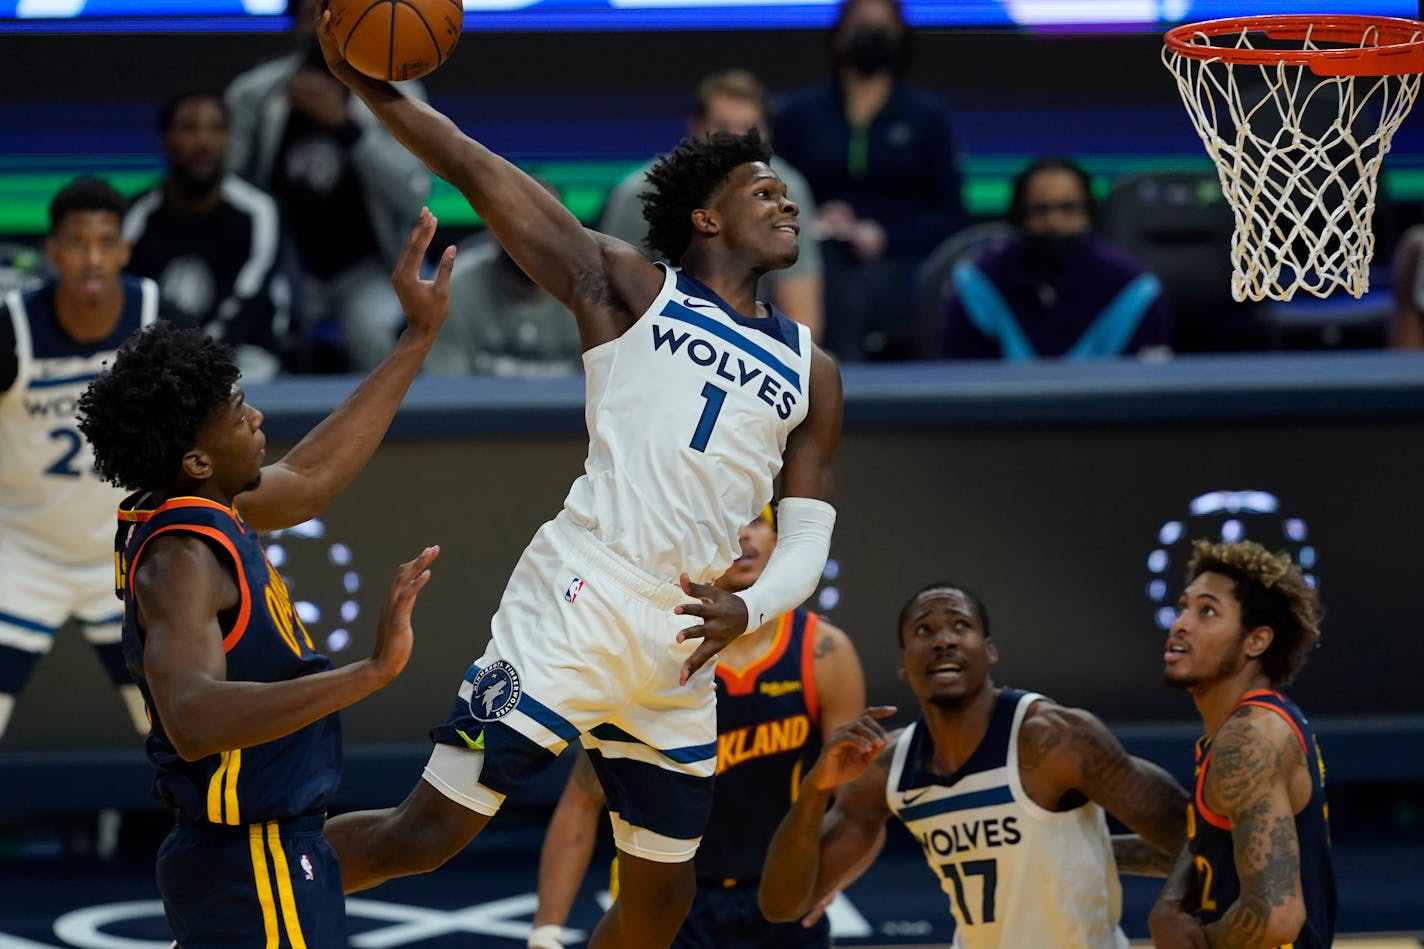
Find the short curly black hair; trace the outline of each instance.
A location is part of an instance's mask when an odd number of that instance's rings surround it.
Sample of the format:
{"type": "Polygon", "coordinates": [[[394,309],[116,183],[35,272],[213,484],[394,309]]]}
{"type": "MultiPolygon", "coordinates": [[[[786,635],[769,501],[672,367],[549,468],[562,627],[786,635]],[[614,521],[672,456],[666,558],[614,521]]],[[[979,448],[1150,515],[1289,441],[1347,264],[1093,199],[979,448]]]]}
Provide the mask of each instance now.
{"type": "Polygon", "coordinates": [[[167,491],[176,482],[184,454],[194,446],[199,430],[214,410],[227,402],[239,373],[232,349],[195,329],[182,329],[161,321],[132,335],[120,347],[113,363],[92,382],[78,400],[77,423],[93,448],[96,469],[106,481],[129,490],[167,491]]]}
{"type": "Polygon", "coordinates": [[[896,627],[897,637],[900,647],[904,648],[904,629],[912,609],[919,600],[928,593],[942,591],[952,591],[960,593],[965,597],[981,622],[983,635],[987,640],[991,635],[989,615],[982,599],[973,591],[959,584],[943,581],[939,581],[925,585],[915,592],[903,605],[898,618],[896,627]]]}
{"type": "Polygon", "coordinates": [[[55,234],[67,216],[72,213],[88,211],[111,212],[122,220],[127,208],[127,203],[121,194],[103,179],[91,176],[83,176],[73,180],[53,196],[49,205],[50,234],[55,234]]]}
{"type": "Polygon", "coordinates": [[[758,129],[754,128],[741,135],[725,132],[717,132],[701,138],[685,138],[670,152],[658,158],[644,177],[651,190],[639,194],[643,204],[643,216],[649,227],[646,243],[649,249],[676,266],[680,264],[692,238],[691,212],[706,206],[708,200],[727,180],[734,169],[749,162],[768,162],[771,157],[771,148],[758,129]]]}

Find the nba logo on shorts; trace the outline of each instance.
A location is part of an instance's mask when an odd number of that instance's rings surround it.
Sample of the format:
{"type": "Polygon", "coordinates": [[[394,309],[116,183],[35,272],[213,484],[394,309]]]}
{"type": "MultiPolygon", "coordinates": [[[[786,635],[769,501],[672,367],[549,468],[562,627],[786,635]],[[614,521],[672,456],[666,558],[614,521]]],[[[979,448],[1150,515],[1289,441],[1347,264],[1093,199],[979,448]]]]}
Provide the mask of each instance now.
{"type": "Polygon", "coordinates": [[[585,582],[580,578],[574,577],[568,586],[564,594],[564,599],[570,604],[574,603],[579,594],[583,588],[585,582]]]}
{"type": "Polygon", "coordinates": [[[512,665],[504,660],[496,660],[479,672],[472,681],[472,689],[468,702],[472,716],[477,720],[485,722],[498,721],[516,708],[522,693],[519,675],[512,665]]]}
{"type": "Polygon", "coordinates": [[[300,865],[305,875],[305,879],[310,881],[314,879],[314,868],[307,854],[303,853],[300,858],[300,865]]]}

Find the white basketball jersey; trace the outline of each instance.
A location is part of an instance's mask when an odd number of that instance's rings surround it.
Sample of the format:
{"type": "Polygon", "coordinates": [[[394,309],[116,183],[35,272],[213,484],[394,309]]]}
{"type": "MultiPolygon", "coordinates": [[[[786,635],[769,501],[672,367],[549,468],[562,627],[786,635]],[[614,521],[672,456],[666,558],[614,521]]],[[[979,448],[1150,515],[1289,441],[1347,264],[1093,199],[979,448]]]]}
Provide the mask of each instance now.
{"type": "Polygon", "coordinates": [[[117,507],[125,492],[102,481],[94,470],[91,448],[76,426],[76,400],[130,334],[156,318],[159,294],[153,281],[124,277],[125,309],[110,336],[95,343],[75,343],[61,329],[54,311],[54,286],[50,283],[30,293],[9,292],[4,299],[16,342],[18,373],[9,391],[0,394],[0,531],[33,554],[55,563],[77,566],[111,560],[117,507]]]}
{"type": "Polygon", "coordinates": [[[789,433],[805,418],[808,404],[812,344],[807,329],[779,313],[756,319],[740,316],[707,287],[684,273],[668,269],[661,291],[638,321],[622,335],[585,353],[586,421],[591,440],[584,474],[574,484],[564,503],[566,514],[619,556],[652,576],[674,582],[684,570],[697,582],[712,582],[740,555],[738,533],[770,501],[789,433]]]}
{"type": "Polygon", "coordinates": [[[980,745],[957,773],[946,778],[932,773],[925,766],[933,749],[923,719],[908,727],[897,739],[887,786],[887,804],[920,843],[928,864],[940,880],[956,922],[954,946],[963,949],[1016,949],[1033,946],[1060,949],[1126,949],[1128,941],[1120,930],[1121,890],[1103,808],[1092,802],[1066,812],[1050,812],[1029,799],[1019,777],[1017,742],[1020,725],[1031,704],[1043,696],[1005,688],[999,694],[990,727],[980,745]]]}

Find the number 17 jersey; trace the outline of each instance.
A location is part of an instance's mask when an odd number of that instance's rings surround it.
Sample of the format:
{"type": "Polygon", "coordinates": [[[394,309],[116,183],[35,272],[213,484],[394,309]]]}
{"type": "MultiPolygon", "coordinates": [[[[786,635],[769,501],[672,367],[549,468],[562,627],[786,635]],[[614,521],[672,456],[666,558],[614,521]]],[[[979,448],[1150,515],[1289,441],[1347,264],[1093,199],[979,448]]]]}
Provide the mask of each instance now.
{"type": "Polygon", "coordinates": [[[620,337],[585,352],[586,418],[590,442],[584,473],[574,484],[564,504],[566,514],[620,557],[654,577],[675,583],[684,569],[697,582],[712,582],[741,554],[738,533],[770,501],[789,433],[807,416],[812,346],[807,328],[774,310],[769,318],[747,318],[735,312],[715,292],[685,273],[667,268],[663,288],[639,320],[620,337]]]}
{"type": "Polygon", "coordinates": [[[1093,801],[1062,812],[1045,809],[1031,799],[1019,778],[1018,731],[1033,702],[1045,700],[1039,695],[1003,687],[998,693],[987,733],[958,772],[944,777],[927,768],[934,748],[923,718],[907,728],[897,740],[887,783],[887,805],[917,840],[949,900],[956,924],[953,949],[1019,949],[1025,947],[1064,949],[1127,949],[1128,941],[1120,929],[1121,892],[1104,811],[1093,801]]]}

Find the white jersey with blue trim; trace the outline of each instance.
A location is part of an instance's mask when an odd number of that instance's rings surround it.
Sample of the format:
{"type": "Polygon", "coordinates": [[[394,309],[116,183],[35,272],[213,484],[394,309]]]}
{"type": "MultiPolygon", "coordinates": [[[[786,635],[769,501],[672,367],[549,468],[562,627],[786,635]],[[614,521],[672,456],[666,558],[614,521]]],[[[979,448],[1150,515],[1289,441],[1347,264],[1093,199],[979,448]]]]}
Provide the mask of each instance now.
{"type": "Polygon", "coordinates": [[[583,475],[575,482],[564,504],[566,516],[592,533],[609,550],[654,577],[674,582],[684,570],[697,582],[712,582],[741,554],[738,533],[770,501],[789,433],[805,418],[808,405],[812,345],[807,328],[774,311],[772,317],[748,318],[736,313],[710,289],[685,273],[667,268],[663,287],[641,318],[622,335],[585,353],[586,421],[591,441],[583,475]]]}
{"type": "Polygon", "coordinates": [[[887,783],[887,804],[920,844],[930,868],[940,880],[957,924],[953,946],[959,949],[1014,949],[1031,945],[1065,949],[1126,949],[1129,943],[1119,927],[1122,893],[1103,809],[1092,801],[1066,812],[1051,812],[1032,801],[1020,781],[1017,734],[1026,712],[1042,695],[1004,688],[999,692],[989,730],[959,772],[947,777],[931,773],[926,766],[934,751],[923,719],[909,726],[897,739],[887,783]]]}
{"type": "Polygon", "coordinates": [[[3,297],[15,341],[18,371],[11,387],[0,395],[0,532],[28,551],[51,562],[68,565],[94,564],[112,560],[115,513],[125,492],[102,481],[95,471],[91,448],[78,429],[75,418],[77,399],[106,364],[112,362],[119,344],[133,332],[157,319],[159,295],[153,280],[122,277],[126,304],[117,325],[104,340],[78,344],[62,331],[54,311],[55,286],[51,283],[25,294],[12,291],[3,297]]]}

